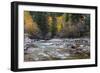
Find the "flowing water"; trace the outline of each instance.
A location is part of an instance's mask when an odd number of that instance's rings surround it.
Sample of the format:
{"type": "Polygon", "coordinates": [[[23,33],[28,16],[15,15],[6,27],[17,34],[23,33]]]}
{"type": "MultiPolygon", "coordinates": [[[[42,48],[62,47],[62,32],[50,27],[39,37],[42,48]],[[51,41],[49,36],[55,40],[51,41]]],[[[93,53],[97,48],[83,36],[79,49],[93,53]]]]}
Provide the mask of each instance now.
{"type": "Polygon", "coordinates": [[[66,60],[81,59],[86,59],[90,58],[90,39],[88,38],[79,38],[71,39],[67,38],[63,39],[59,39],[55,38],[57,39],[54,38],[49,40],[44,40],[30,39],[27,37],[25,37],[24,42],[24,61],[41,61],[56,60],[66,60]]]}

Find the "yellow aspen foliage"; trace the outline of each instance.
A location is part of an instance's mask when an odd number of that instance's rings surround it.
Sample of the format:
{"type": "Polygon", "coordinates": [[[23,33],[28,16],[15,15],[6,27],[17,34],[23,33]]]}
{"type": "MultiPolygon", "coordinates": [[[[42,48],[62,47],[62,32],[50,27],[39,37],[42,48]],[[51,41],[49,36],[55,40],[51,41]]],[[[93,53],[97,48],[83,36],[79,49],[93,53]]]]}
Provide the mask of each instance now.
{"type": "Polygon", "coordinates": [[[48,23],[50,27],[52,24],[52,17],[50,16],[48,16],[48,23]]]}
{"type": "Polygon", "coordinates": [[[36,22],[33,21],[32,16],[31,16],[29,11],[24,11],[24,25],[25,31],[32,34],[37,32],[38,28],[36,22]]]}
{"type": "Polygon", "coordinates": [[[63,16],[60,16],[56,18],[57,20],[57,31],[60,32],[62,30],[63,26],[63,16]]]}
{"type": "Polygon", "coordinates": [[[48,19],[49,31],[53,30],[52,29],[52,22],[53,24],[52,17],[50,16],[48,16],[48,19]]]}

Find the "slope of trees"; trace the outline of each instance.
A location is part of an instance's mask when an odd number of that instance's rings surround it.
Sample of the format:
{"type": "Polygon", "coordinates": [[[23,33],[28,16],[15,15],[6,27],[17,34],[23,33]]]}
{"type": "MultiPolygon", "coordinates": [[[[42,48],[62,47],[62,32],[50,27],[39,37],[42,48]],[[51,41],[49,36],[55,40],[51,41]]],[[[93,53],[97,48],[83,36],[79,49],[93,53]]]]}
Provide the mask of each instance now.
{"type": "MultiPolygon", "coordinates": [[[[58,38],[70,38],[85,37],[89,37],[90,33],[90,15],[88,14],[81,14],[67,13],[63,13],[47,12],[35,12],[27,11],[23,13],[25,14],[24,17],[25,15],[24,19],[25,25],[28,25],[24,28],[29,30],[25,30],[28,31],[33,32],[32,33],[31,36],[38,36],[38,38],[43,39],[58,38]],[[32,35],[35,33],[37,33],[36,35],[32,35]]],[[[27,33],[31,34],[29,32],[27,33]]]]}

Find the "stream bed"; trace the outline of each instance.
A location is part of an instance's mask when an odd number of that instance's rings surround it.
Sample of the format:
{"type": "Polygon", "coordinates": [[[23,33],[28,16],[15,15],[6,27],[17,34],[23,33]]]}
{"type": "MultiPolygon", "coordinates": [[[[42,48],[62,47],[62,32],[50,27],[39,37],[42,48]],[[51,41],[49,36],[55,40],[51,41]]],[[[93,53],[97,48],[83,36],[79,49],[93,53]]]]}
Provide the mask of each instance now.
{"type": "Polygon", "coordinates": [[[81,59],[89,59],[90,57],[90,39],[88,38],[75,38],[73,39],[69,38],[71,39],[67,38],[61,39],[53,38],[49,40],[44,40],[30,39],[27,37],[25,37],[24,40],[24,60],[25,62],[34,61],[41,61],[56,60],[66,60],[81,59]]]}

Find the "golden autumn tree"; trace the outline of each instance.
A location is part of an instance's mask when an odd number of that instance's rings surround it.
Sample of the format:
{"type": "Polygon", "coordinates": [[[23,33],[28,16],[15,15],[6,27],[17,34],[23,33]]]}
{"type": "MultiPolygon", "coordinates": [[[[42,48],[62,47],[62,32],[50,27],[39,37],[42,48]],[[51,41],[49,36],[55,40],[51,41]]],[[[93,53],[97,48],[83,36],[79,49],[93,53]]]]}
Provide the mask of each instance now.
{"type": "Polygon", "coordinates": [[[62,30],[63,26],[63,16],[59,16],[55,19],[57,19],[57,27],[56,25],[57,29],[57,32],[60,32],[62,30]]]}
{"type": "Polygon", "coordinates": [[[31,16],[29,11],[24,11],[24,24],[25,32],[29,33],[30,34],[35,34],[35,33],[39,31],[37,30],[39,30],[37,25],[36,22],[33,21],[32,16],[31,16]]]}

